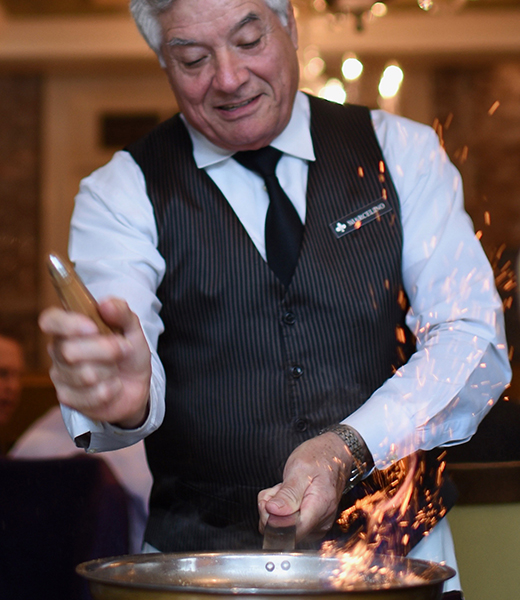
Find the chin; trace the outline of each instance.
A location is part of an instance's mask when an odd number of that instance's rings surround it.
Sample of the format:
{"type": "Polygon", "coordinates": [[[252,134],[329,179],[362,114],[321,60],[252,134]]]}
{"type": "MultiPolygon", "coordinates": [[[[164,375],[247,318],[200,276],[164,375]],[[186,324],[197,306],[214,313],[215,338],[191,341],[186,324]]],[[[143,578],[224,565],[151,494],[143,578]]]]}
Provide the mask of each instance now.
{"type": "Polygon", "coordinates": [[[255,134],[249,132],[235,135],[231,139],[228,135],[227,141],[228,143],[228,147],[234,150],[254,150],[268,145],[277,137],[278,133],[269,133],[263,132],[255,134]]]}

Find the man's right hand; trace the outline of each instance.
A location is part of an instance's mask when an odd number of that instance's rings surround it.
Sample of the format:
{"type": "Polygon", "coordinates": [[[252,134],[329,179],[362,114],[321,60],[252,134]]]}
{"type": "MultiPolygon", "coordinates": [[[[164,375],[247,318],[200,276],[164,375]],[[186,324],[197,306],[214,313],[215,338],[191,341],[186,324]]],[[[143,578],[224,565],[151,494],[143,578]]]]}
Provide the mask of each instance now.
{"type": "Polygon", "coordinates": [[[139,426],[146,420],[151,378],[151,354],[138,319],[123,300],[112,298],[100,303],[99,310],[104,321],[109,325],[121,330],[123,334],[100,335],[94,321],[85,316],[52,307],[42,312],[39,321],[40,329],[51,338],[48,348],[53,364],[49,374],[56,388],[58,400],[63,404],[80,412],[91,419],[108,422],[123,428],[131,429],[139,426]]]}

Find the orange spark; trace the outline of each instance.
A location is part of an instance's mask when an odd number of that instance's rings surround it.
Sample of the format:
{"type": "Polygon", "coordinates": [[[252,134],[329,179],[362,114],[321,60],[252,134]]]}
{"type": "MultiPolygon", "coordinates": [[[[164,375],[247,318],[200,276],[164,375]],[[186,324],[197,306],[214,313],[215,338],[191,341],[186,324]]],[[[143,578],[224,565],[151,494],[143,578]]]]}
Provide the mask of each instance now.
{"type": "Polygon", "coordinates": [[[494,114],[500,105],[500,103],[498,100],[494,102],[488,111],[488,113],[491,117],[494,114]]]}
{"type": "Polygon", "coordinates": [[[404,344],[406,340],[404,329],[400,326],[397,326],[396,329],[396,337],[399,342],[404,344]]]}
{"type": "Polygon", "coordinates": [[[439,138],[440,145],[444,148],[445,146],[443,132],[443,127],[440,123],[437,128],[437,134],[439,138]]]}
{"type": "Polygon", "coordinates": [[[499,259],[500,259],[503,253],[506,248],[506,244],[504,242],[498,249],[496,253],[496,258],[499,259]]]}
{"type": "Polygon", "coordinates": [[[404,310],[406,309],[407,305],[407,301],[405,293],[403,289],[400,289],[398,296],[398,303],[400,307],[404,310]]]}

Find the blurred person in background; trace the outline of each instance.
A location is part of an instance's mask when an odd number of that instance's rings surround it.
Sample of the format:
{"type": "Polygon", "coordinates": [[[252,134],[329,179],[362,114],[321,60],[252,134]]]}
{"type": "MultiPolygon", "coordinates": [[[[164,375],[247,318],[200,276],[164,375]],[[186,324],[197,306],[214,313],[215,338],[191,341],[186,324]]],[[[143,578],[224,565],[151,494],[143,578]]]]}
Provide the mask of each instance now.
{"type": "MultiPolygon", "coordinates": [[[[0,427],[8,426],[21,399],[22,385],[21,377],[24,370],[24,358],[22,346],[17,340],[9,336],[0,333],[0,427]]],[[[9,448],[0,447],[0,454],[5,454],[9,448]]]]}

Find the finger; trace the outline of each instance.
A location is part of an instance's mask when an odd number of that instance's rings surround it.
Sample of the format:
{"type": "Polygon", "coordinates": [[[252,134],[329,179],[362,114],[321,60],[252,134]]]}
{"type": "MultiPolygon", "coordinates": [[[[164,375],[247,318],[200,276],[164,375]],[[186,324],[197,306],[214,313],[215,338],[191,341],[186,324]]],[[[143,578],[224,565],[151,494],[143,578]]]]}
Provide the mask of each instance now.
{"type": "Polygon", "coordinates": [[[70,367],[84,363],[114,364],[126,355],[127,351],[128,341],[121,336],[117,335],[98,335],[67,337],[54,337],[48,345],[49,354],[57,366],[70,367]]]}
{"type": "Polygon", "coordinates": [[[275,486],[261,491],[258,495],[258,507],[260,520],[259,527],[260,532],[263,533],[267,521],[270,514],[266,508],[266,503],[275,495],[282,485],[282,483],[280,483],[275,486]]]}
{"type": "Polygon", "coordinates": [[[121,386],[119,378],[110,378],[91,386],[73,387],[62,384],[56,387],[58,399],[60,403],[79,411],[86,416],[93,419],[110,422],[114,419],[116,404],[113,400],[121,393],[121,386]]]}
{"type": "Polygon", "coordinates": [[[266,502],[265,507],[268,513],[280,516],[286,516],[292,514],[300,509],[305,493],[310,483],[309,478],[293,475],[286,478],[273,495],[266,502]]]}
{"type": "Polygon", "coordinates": [[[117,328],[125,332],[126,334],[136,330],[140,330],[140,324],[138,318],[130,309],[126,301],[119,298],[111,297],[100,302],[98,308],[100,314],[103,320],[109,325],[117,328]]]}
{"type": "Polygon", "coordinates": [[[92,335],[98,333],[98,329],[95,323],[87,317],[78,313],[70,312],[54,307],[52,307],[43,311],[38,319],[39,326],[43,333],[52,336],[73,336],[92,335]]]}
{"type": "Polygon", "coordinates": [[[300,520],[297,530],[297,539],[317,540],[323,537],[326,533],[333,525],[336,517],[338,503],[335,494],[331,492],[329,488],[316,485],[309,488],[302,502],[300,520]]]}
{"type": "Polygon", "coordinates": [[[62,383],[74,387],[91,386],[115,376],[117,372],[115,365],[110,362],[89,362],[84,360],[76,362],[69,362],[57,355],[53,347],[51,347],[48,352],[53,361],[51,368],[54,383],[62,383]]]}

